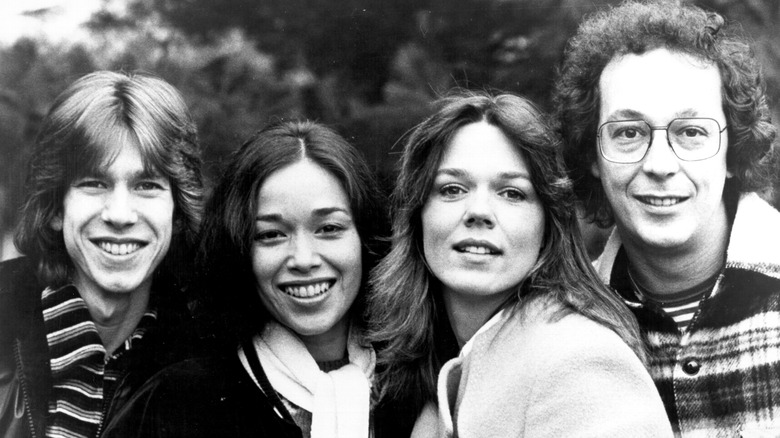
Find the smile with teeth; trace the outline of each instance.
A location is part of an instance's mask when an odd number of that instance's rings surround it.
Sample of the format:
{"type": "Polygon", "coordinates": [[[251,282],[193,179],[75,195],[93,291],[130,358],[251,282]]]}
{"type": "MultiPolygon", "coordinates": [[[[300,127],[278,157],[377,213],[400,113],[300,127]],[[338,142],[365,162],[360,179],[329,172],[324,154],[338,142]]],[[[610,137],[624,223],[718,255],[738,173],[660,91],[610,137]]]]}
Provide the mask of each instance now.
{"type": "Polygon", "coordinates": [[[489,254],[496,254],[498,253],[484,246],[469,245],[457,248],[459,252],[484,255],[489,254]]]}
{"type": "Polygon", "coordinates": [[[120,243],[122,244],[107,242],[109,241],[99,241],[98,245],[103,251],[108,253],[112,255],[124,255],[131,254],[137,251],[141,248],[141,244],[137,243],[120,243]]]}
{"type": "Polygon", "coordinates": [[[335,282],[327,281],[305,285],[298,285],[284,286],[282,289],[286,294],[296,298],[311,298],[323,294],[329,290],[335,282]]]}
{"type": "Polygon", "coordinates": [[[657,197],[643,196],[639,196],[638,199],[642,202],[653,206],[666,207],[670,206],[675,205],[685,200],[685,198],[679,197],[657,197]]]}

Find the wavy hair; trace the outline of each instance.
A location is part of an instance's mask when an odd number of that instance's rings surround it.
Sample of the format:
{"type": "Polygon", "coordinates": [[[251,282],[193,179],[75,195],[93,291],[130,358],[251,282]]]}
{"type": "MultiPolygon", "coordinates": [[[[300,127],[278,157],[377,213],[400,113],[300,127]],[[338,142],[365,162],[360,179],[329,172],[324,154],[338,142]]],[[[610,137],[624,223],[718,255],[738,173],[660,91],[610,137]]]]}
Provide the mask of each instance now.
{"type": "Polygon", "coordinates": [[[74,180],[111,164],[120,151],[116,145],[134,144],[138,148],[146,169],[158,172],[170,181],[174,203],[174,231],[170,248],[157,272],[183,282],[192,258],[189,250],[194,246],[200,222],[203,196],[203,183],[200,152],[195,125],[180,92],[160,78],[144,73],[98,71],[84,76],[74,82],[58,96],[44,119],[28,165],[26,181],[26,195],[15,237],[15,243],[20,252],[30,257],[36,263],[39,280],[44,284],[55,287],[68,282],[74,268],[65,247],[62,231],[55,231],[50,225],[54,218],[62,214],[63,200],[69,186],[74,180]]]}
{"type": "Polygon", "coordinates": [[[573,177],[577,196],[583,201],[587,217],[603,227],[613,225],[614,219],[600,181],[589,173],[596,156],[596,137],[598,126],[600,94],[599,82],[602,71],[613,58],[626,54],[641,54],[657,48],[678,52],[717,66],[722,80],[723,109],[727,119],[729,144],[727,155],[727,166],[734,175],[730,183],[736,191],[745,192],[768,188],[776,177],[771,149],[777,130],[772,124],[760,67],[746,39],[729,26],[720,15],[692,6],[682,6],[673,0],[643,3],[631,1],[593,15],[584,21],[568,43],[555,85],[553,98],[560,131],[564,141],[564,157],[573,177]]]}
{"type": "Polygon", "coordinates": [[[361,290],[352,308],[353,321],[365,325],[362,319],[365,299],[364,287],[370,270],[382,254],[384,245],[379,238],[387,229],[382,196],[373,173],[364,159],[354,147],[332,129],[314,122],[293,120],[275,122],[258,131],[231,155],[206,207],[200,246],[196,262],[200,275],[197,312],[209,336],[217,336],[224,346],[234,349],[238,342],[257,333],[271,317],[260,301],[252,266],[252,248],[259,191],[265,181],[272,173],[303,160],[309,160],[322,167],[337,178],[346,193],[361,242],[363,269],[361,290]]]}
{"type": "Polygon", "coordinates": [[[436,378],[442,363],[436,356],[434,325],[437,314],[439,282],[426,266],[422,245],[421,211],[430,194],[437,169],[452,138],[461,127],[476,122],[484,121],[498,128],[527,160],[534,187],[542,203],[545,215],[545,233],[542,250],[535,265],[507,304],[518,310],[534,297],[544,297],[557,301],[570,311],[579,313],[612,329],[643,359],[644,355],[636,323],[623,304],[601,281],[593,270],[584,248],[574,207],[575,198],[560,155],[559,140],[543,115],[528,100],[505,93],[494,97],[486,94],[462,93],[442,100],[438,112],[417,126],[406,140],[400,173],[392,197],[392,249],[371,274],[373,291],[369,298],[370,339],[382,346],[378,357],[379,383],[383,397],[410,401],[417,410],[435,397],[436,378]]]}

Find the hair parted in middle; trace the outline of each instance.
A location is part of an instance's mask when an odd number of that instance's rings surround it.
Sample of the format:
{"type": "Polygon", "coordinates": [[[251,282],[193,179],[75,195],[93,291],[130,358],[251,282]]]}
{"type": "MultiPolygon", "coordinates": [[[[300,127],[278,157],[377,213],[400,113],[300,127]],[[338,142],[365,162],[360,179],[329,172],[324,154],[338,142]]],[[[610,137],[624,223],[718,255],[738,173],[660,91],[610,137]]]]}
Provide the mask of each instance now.
{"type": "Polygon", "coordinates": [[[121,151],[120,146],[136,147],[141,155],[145,170],[162,175],[170,181],[174,202],[174,231],[170,249],[157,272],[181,282],[187,279],[200,222],[204,190],[201,169],[201,156],[195,124],[180,92],[162,79],[147,73],[98,71],[83,76],[70,85],[58,96],[44,119],[28,165],[26,185],[27,192],[15,238],[17,248],[37,263],[39,280],[48,286],[56,287],[69,282],[73,264],[66,250],[62,231],[55,230],[50,226],[53,219],[62,213],[64,197],[70,184],[79,177],[96,173],[109,166],[121,151]]]}
{"type": "Polygon", "coordinates": [[[381,237],[387,230],[384,202],[375,177],[367,163],[357,150],[335,131],[319,123],[299,120],[281,120],[270,124],[257,132],[230,156],[219,180],[206,206],[200,245],[196,262],[199,276],[196,293],[198,301],[196,311],[205,323],[208,330],[226,342],[225,347],[234,349],[237,343],[259,332],[271,317],[260,301],[252,266],[252,247],[254,239],[258,195],[263,184],[270,175],[279,170],[307,159],[335,176],[344,189],[361,243],[363,268],[361,290],[352,307],[353,323],[365,325],[362,321],[368,272],[382,254],[386,245],[381,237]]]}
{"type": "Polygon", "coordinates": [[[606,65],[615,58],[627,54],[642,54],[661,47],[716,66],[721,75],[723,100],[722,105],[728,127],[727,167],[735,175],[726,183],[739,193],[769,188],[778,176],[772,145],[778,132],[772,123],[760,66],[746,38],[742,36],[718,14],[674,1],[663,0],[649,2],[627,1],[618,6],[588,17],[568,43],[555,86],[553,98],[565,149],[564,156],[575,184],[575,191],[583,202],[588,218],[603,227],[613,225],[614,219],[600,181],[590,173],[592,163],[597,159],[597,135],[600,105],[599,80],[606,65]]]}
{"type": "Polygon", "coordinates": [[[483,93],[462,92],[440,100],[438,112],[418,125],[406,139],[400,172],[392,198],[392,249],[371,274],[372,292],[369,296],[370,339],[380,345],[378,361],[378,384],[383,397],[411,402],[419,410],[427,401],[435,400],[436,377],[442,364],[436,356],[434,322],[439,314],[440,283],[427,268],[423,250],[421,211],[429,196],[439,164],[455,133],[464,125],[484,121],[501,130],[527,162],[534,188],[542,203],[545,216],[545,233],[542,250],[535,265],[507,304],[518,309],[532,297],[545,297],[561,302],[566,309],[583,314],[613,330],[643,359],[644,354],[636,323],[625,307],[601,281],[593,270],[583,244],[576,215],[574,194],[560,155],[560,142],[543,114],[527,99],[507,94],[492,96],[483,93]]]}

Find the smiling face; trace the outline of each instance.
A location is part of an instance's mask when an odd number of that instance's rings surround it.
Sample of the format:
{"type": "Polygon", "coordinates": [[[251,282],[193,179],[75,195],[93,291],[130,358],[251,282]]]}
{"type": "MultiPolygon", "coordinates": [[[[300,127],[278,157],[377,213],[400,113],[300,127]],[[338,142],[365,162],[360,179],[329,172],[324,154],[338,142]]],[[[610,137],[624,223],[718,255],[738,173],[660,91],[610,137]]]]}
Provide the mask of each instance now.
{"type": "Polygon", "coordinates": [[[346,336],[348,324],[348,312],[359,291],[362,273],[361,244],[347,195],[337,178],[317,164],[304,160],[274,172],[264,182],[258,194],[254,243],[252,247],[252,264],[261,301],[276,321],[294,331],[307,343],[323,337],[346,336]]]}
{"type": "MultiPolygon", "coordinates": [[[[668,144],[663,130],[653,131],[653,142],[641,162],[629,164],[611,163],[599,155],[592,169],[593,175],[600,179],[614,214],[617,228],[624,241],[634,243],[645,249],[680,249],[700,247],[727,229],[725,209],[722,197],[725,181],[728,176],[726,158],[728,139],[725,131],[721,135],[719,152],[714,157],[699,161],[684,161],[679,159],[668,144]]],[[[610,121],[632,119],[645,120],[650,126],[666,126],[675,118],[694,117],[715,119],[722,129],[727,124],[722,107],[721,80],[718,69],[713,65],[703,63],[689,56],[671,52],[665,49],[657,49],[641,55],[630,54],[612,60],[605,68],[600,79],[600,124],[610,121]]]]}
{"type": "Polygon", "coordinates": [[[116,298],[122,298],[118,294],[148,293],[154,272],[168,252],[172,236],[174,204],[169,181],[163,176],[146,172],[139,152],[134,144],[124,144],[111,164],[100,173],[81,177],[72,182],[64,197],[62,213],[52,223],[53,228],[62,231],[66,249],[75,267],[73,281],[82,296],[89,295],[116,298]]]}
{"type": "Polygon", "coordinates": [[[530,172],[524,158],[499,129],[484,121],[463,126],[457,131],[446,149],[435,176],[434,183],[422,212],[423,247],[427,264],[435,277],[441,281],[445,293],[455,293],[465,297],[491,301],[499,304],[507,298],[525,278],[538,259],[544,236],[544,211],[530,178],[530,172]]]}

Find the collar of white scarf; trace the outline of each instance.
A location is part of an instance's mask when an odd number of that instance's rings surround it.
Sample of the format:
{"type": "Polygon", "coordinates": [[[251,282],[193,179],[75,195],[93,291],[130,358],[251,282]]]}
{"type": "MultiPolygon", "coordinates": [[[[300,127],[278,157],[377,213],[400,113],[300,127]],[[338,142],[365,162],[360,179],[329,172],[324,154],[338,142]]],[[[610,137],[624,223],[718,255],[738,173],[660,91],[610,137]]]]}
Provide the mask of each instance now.
{"type": "MultiPolygon", "coordinates": [[[[252,339],[256,354],[273,388],[287,399],[306,410],[312,413],[311,438],[333,437],[346,438],[365,438],[369,436],[370,390],[375,364],[375,354],[373,348],[360,346],[358,341],[351,330],[348,338],[347,349],[350,363],[336,370],[326,373],[321,370],[300,339],[288,329],[275,322],[268,322],[261,335],[257,335],[252,339]]],[[[244,367],[259,387],[257,379],[252,372],[243,349],[239,349],[239,357],[244,367]]]]}

